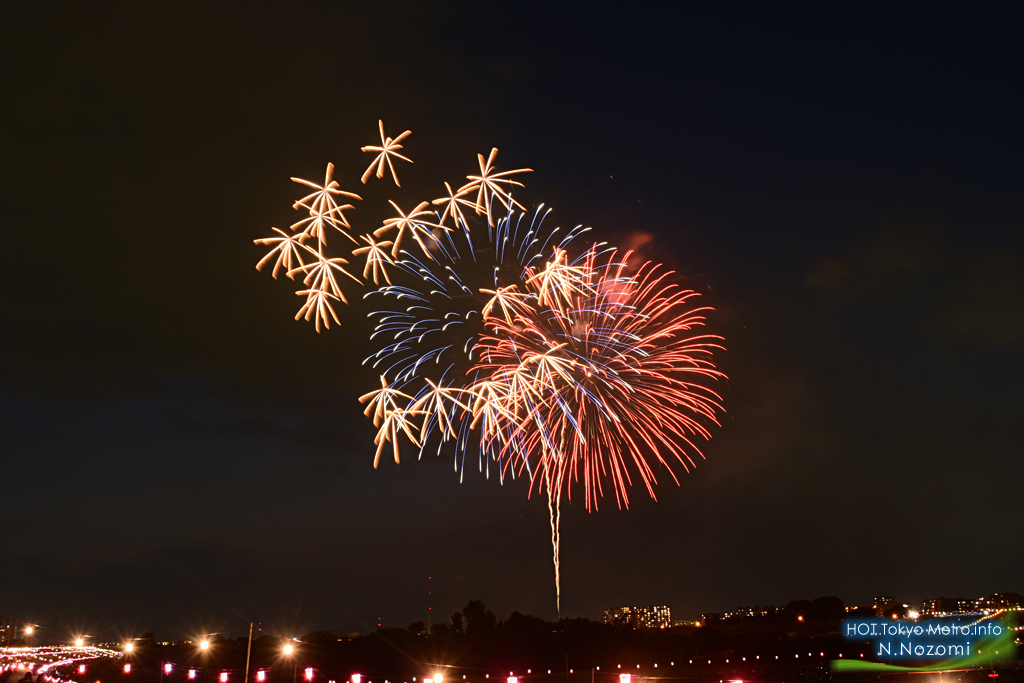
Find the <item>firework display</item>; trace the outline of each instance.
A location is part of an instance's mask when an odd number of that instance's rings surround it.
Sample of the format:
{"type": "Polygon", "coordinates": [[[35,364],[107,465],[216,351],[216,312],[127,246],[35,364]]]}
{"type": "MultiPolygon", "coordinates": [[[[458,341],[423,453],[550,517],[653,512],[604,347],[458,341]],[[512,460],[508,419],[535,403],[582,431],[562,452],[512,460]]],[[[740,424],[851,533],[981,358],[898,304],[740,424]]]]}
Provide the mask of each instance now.
{"type": "MultiPolygon", "coordinates": [[[[376,429],[374,467],[388,450],[399,463],[403,441],[420,452],[452,453],[455,469],[464,477],[468,454],[483,473],[527,480],[529,493],[543,488],[550,512],[558,607],[560,611],[559,534],[561,500],[577,490],[590,511],[610,492],[619,507],[629,507],[629,487],[640,483],[653,499],[660,469],[678,484],[677,470],[689,471],[723,405],[711,385],[725,376],[715,367],[713,354],[722,347],[720,337],[701,333],[708,308],[697,305],[698,293],[677,286],[672,272],[657,264],[636,265],[634,254],[589,241],[589,228],[554,228],[543,205],[529,213],[512,192],[525,185],[512,177],[531,169],[496,170],[497,149],[478,155],[479,171],[455,190],[445,181],[446,196],[404,210],[390,200],[395,215],[368,234],[353,238],[342,200],[362,198],[340,189],[329,164],[323,185],[292,178],[315,191],[292,205],[309,216],[257,243],[273,247],[257,265],[258,270],[274,260],[272,275],[301,276],[306,299],[295,318],[314,319],[316,330],[340,322],[334,305],[347,302],[341,284],[349,280],[369,289],[363,296],[374,304],[370,334],[378,350],[363,362],[379,373],[380,387],[359,397],[376,429]],[[327,254],[328,236],[336,230],[355,246],[349,258],[364,258],[363,281],[347,270],[351,260],[327,254]]],[[[410,132],[387,138],[380,122],[381,145],[362,148],[380,153],[360,179],[383,178],[385,165],[398,185],[392,158],[412,162],[396,152],[410,132]]]]}

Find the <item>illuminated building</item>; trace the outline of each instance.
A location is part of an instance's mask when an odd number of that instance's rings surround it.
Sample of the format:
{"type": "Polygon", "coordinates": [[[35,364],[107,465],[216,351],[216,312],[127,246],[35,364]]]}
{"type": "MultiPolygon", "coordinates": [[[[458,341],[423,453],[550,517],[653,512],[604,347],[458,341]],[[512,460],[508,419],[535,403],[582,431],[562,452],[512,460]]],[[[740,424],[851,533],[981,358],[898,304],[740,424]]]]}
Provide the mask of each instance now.
{"type": "Polygon", "coordinates": [[[635,628],[669,628],[672,624],[669,606],[626,606],[607,609],[604,614],[604,623],[615,625],[631,625],[635,628]]]}
{"type": "Polygon", "coordinates": [[[1021,610],[1024,605],[1024,599],[1017,593],[997,593],[975,599],[955,598],[946,598],[942,597],[923,601],[921,614],[929,616],[944,616],[981,613],[988,614],[1001,610],[1021,610]]]}
{"type": "Polygon", "coordinates": [[[6,617],[0,614],[0,646],[6,647],[11,645],[12,641],[16,640],[17,620],[12,616],[6,617]]]}
{"type": "Polygon", "coordinates": [[[982,611],[1013,610],[1020,610],[1024,605],[1021,595],[1016,593],[997,593],[990,596],[978,598],[977,603],[978,608],[982,611]]]}
{"type": "Polygon", "coordinates": [[[921,614],[929,616],[942,616],[968,614],[973,613],[977,611],[977,601],[973,599],[953,598],[940,597],[935,599],[925,600],[922,604],[921,614]]]}
{"type": "Polygon", "coordinates": [[[886,617],[896,605],[896,599],[892,596],[877,596],[872,600],[875,611],[877,617],[886,617]]]}

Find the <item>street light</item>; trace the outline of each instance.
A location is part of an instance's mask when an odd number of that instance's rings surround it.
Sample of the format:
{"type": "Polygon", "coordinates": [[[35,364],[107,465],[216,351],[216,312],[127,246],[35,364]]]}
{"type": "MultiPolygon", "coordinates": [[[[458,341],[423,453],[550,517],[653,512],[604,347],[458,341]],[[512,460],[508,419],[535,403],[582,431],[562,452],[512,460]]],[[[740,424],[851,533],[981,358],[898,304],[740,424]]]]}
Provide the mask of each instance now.
{"type": "Polygon", "coordinates": [[[208,640],[204,639],[203,639],[200,644],[200,648],[203,650],[208,650],[210,645],[208,640]]]}
{"type": "Polygon", "coordinates": [[[76,647],[80,648],[84,646],[84,641],[82,638],[78,638],[75,642],[76,647]]]}
{"type": "MultiPolygon", "coordinates": [[[[282,651],[285,656],[291,657],[294,651],[293,645],[289,644],[284,644],[282,651]]],[[[297,663],[293,657],[293,683],[295,683],[297,679],[297,663]]]]}
{"type": "Polygon", "coordinates": [[[125,644],[124,648],[125,652],[132,652],[134,647],[132,643],[130,642],[125,644]]]}

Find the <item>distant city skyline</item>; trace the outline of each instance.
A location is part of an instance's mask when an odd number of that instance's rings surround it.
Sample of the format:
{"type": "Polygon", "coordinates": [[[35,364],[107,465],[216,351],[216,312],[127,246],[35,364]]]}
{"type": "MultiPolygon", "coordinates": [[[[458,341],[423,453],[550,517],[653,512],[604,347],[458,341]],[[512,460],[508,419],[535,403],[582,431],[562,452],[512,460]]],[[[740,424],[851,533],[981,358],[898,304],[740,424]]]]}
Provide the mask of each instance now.
{"type": "MultiPolygon", "coordinates": [[[[598,623],[639,628],[663,629],[684,626],[700,627],[748,619],[773,618],[791,612],[790,617],[798,621],[811,620],[817,606],[811,600],[798,599],[775,605],[741,606],[725,612],[709,612],[698,615],[682,615],[667,605],[635,606],[619,606],[606,608],[601,614],[586,618],[598,623]]],[[[838,618],[872,616],[882,618],[913,619],[931,617],[945,617],[977,614],[988,615],[999,611],[1024,612],[1024,597],[1018,593],[994,593],[976,598],[930,598],[918,604],[899,602],[895,596],[878,595],[869,603],[847,605],[838,597],[844,612],[838,618]]],[[[16,640],[25,641],[27,637],[40,644],[55,645],[72,645],[77,643],[116,645],[139,640],[150,640],[166,645],[197,642],[205,638],[236,637],[246,629],[240,629],[214,634],[192,634],[188,637],[167,638],[165,633],[122,633],[113,641],[103,641],[104,636],[87,635],[56,617],[56,621],[29,622],[12,615],[4,615],[0,610],[0,646],[9,646],[16,640]]],[[[289,637],[301,634],[283,632],[271,625],[267,632],[262,622],[254,626],[257,637],[266,633],[289,637]]],[[[374,629],[358,632],[332,628],[350,639],[372,633],[374,629]]],[[[498,621],[508,618],[508,614],[495,616],[498,621]]],[[[438,623],[451,625],[450,619],[438,623]]],[[[830,599],[838,596],[819,596],[830,599]]]]}

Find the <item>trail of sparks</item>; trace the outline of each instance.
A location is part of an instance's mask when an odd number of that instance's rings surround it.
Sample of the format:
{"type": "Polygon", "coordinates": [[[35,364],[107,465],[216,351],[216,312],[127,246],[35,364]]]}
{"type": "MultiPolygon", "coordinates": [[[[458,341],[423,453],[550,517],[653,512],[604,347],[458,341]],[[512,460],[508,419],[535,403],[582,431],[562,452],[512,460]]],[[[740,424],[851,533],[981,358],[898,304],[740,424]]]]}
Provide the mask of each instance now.
{"type": "Polygon", "coordinates": [[[546,486],[553,552],[553,559],[555,575],[556,599],[556,609],[561,619],[560,602],[560,492],[553,489],[550,470],[545,470],[545,482],[546,486]]]}

